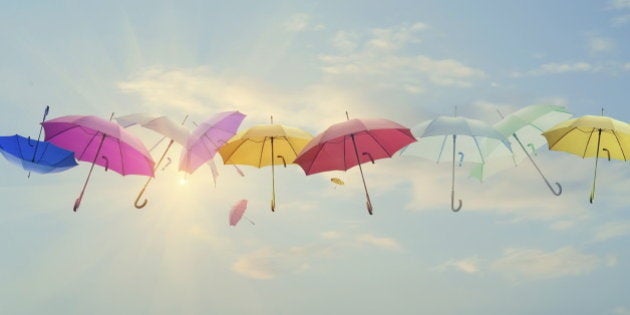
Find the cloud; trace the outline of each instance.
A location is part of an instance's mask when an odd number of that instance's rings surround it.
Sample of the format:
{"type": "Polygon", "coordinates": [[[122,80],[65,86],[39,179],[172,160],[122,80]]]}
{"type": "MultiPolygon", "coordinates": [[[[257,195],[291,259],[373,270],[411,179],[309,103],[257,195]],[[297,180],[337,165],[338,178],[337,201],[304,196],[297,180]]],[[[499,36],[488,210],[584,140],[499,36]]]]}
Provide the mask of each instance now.
{"type": "Polygon", "coordinates": [[[349,52],[355,50],[358,46],[359,36],[356,32],[346,31],[337,31],[332,40],[332,45],[337,49],[343,52],[349,52]]]}
{"type": "Polygon", "coordinates": [[[594,36],[589,36],[588,41],[588,46],[591,53],[602,53],[609,52],[613,51],[616,45],[613,39],[609,38],[602,37],[596,36],[592,35],[594,36]]]}
{"type": "Polygon", "coordinates": [[[611,313],[615,315],[630,315],[630,309],[629,309],[625,307],[620,306],[615,308],[614,308],[611,313]]]}
{"type": "Polygon", "coordinates": [[[345,235],[336,231],[327,231],[321,234],[321,241],[301,246],[294,246],[282,249],[265,246],[254,251],[238,257],[232,265],[232,271],[249,278],[264,280],[272,279],[285,274],[294,274],[310,270],[314,264],[323,259],[337,258],[341,255],[347,254],[351,249],[358,250],[368,248],[375,248],[398,252],[402,250],[402,246],[393,238],[377,236],[371,234],[345,235]]]}
{"type": "Polygon", "coordinates": [[[620,27],[630,23],[630,14],[624,14],[626,15],[622,15],[614,17],[611,20],[611,25],[616,27],[620,27]]]}
{"type": "Polygon", "coordinates": [[[253,252],[240,257],[233,263],[232,270],[237,273],[250,278],[263,280],[267,279],[271,279],[283,273],[297,273],[309,269],[307,259],[310,254],[308,249],[304,247],[292,247],[285,251],[281,251],[270,248],[262,248],[253,252]]]}
{"type": "Polygon", "coordinates": [[[445,271],[449,269],[454,269],[461,272],[469,274],[476,274],[480,272],[480,266],[481,260],[476,257],[469,258],[458,260],[451,260],[444,263],[438,266],[435,270],[441,271],[445,271]]]}
{"type": "Polygon", "coordinates": [[[601,226],[596,229],[594,239],[597,241],[603,241],[622,236],[630,235],[630,219],[625,221],[621,221],[611,222],[605,224],[601,226]]]}
{"type": "Polygon", "coordinates": [[[285,29],[286,30],[292,32],[300,32],[305,30],[309,27],[310,17],[308,14],[302,13],[296,13],[288,19],[284,25],[285,29]]]}
{"type": "Polygon", "coordinates": [[[338,31],[333,39],[333,46],[340,51],[336,54],[325,54],[319,56],[323,72],[332,77],[354,76],[364,78],[369,77],[375,82],[380,82],[380,87],[399,90],[412,94],[421,93],[425,90],[424,86],[430,84],[438,86],[457,87],[469,87],[476,81],[486,76],[483,71],[466,65],[459,61],[447,58],[437,59],[419,54],[409,54],[404,48],[411,44],[421,43],[420,33],[430,28],[421,22],[410,25],[400,25],[389,28],[376,28],[365,34],[347,31],[338,31]]]}
{"type": "Polygon", "coordinates": [[[599,257],[592,255],[580,252],[572,247],[568,246],[549,252],[538,249],[516,248],[506,249],[502,257],[493,262],[490,266],[492,270],[504,275],[507,278],[513,280],[527,280],[548,279],[569,276],[579,276],[589,273],[604,263],[599,257]]]}
{"type": "Polygon", "coordinates": [[[369,234],[361,234],[356,237],[357,243],[369,245],[378,248],[393,251],[402,251],[402,246],[398,242],[398,241],[392,238],[386,237],[379,237],[369,234]]]}
{"type": "Polygon", "coordinates": [[[320,130],[334,122],[338,122],[343,115],[339,108],[352,108],[362,103],[363,97],[354,95],[351,91],[329,84],[313,84],[299,91],[288,93],[279,86],[269,84],[262,80],[215,72],[208,67],[182,68],[173,68],[153,67],[140,72],[128,80],[118,84],[121,91],[139,96],[141,105],[145,110],[165,114],[189,113],[193,116],[214,113],[224,110],[239,110],[248,116],[245,125],[250,121],[261,123],[268,123],[270,114],[275,116],[277,122],[286,124],[290,120],[292,126],[310,126],[316,130],[320,130]]]}
{"type": "Polygon", "coordinates": [[[598,69],[589,63],[585,62],[567,62],[565,63],[548,63],[540,65],[538,68],[528,71],[524,74],[518,73],[513,76],[517,76],[515,77],[527,75],[532,76],[537,76],[555,74],[560,74],[582,72],[594,72],[598,69]]]}
{"type": "Polygon", "coordinates": [[[613,9],[630,9],[630,0],[613,0],[609,2],[609,7],[613,9]]]}

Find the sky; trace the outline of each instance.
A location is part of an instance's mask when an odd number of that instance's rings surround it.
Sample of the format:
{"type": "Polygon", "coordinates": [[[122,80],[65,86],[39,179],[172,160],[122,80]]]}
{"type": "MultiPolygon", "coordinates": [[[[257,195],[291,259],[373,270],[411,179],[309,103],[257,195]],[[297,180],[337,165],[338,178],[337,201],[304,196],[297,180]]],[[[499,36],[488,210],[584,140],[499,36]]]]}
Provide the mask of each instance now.
{"type": "MultiPolygon", "coordinates": [[[[60,174],[32,175],[0,158],[0,312],[7,314],[385,314],[630,314],[630,254],[629,171],[627,162],[599,160],[595,202],[588,203],[595,161],[541,147],[534,158],[549,180],[563,184],[562,196],[554,196],[528,161],[480,182],[468,176],[469,164],[456,169],[456,198],[464,201],[460,213],[450,211],[451,164],[398,155],[363,167],[375,215],[367,215],[359,169],[306,176],[297,165],[276,168],[277,211],[270,212],[271,169],[242,166],[245,177],[215,158],[220,173],[215,186],[208,166],[186,177],[173,165],[159,171],[146,192],[148,206],[138,211],[132,205],[146,178],[122,175],[96,167],[78,213],[71,210],[91,165],[85,162],[60,174]],[[233,228],[228,225],[228,212],[241,198],[249,201],[245,219],[233,228]],[[330,183],[331,176],[346,181],[342,187],[330,183]]],[[[603,114],[628,123],[630,117],[627,101],[630,67],[630,0],[582,1],[280,1],[264,1],[0,1],[0,135],[37,136],[45,105],[51,106],[48,119],[66,115],[120,116],[135,113],[165,115],[179,122],[188,114],[187,129],[219,112],[236,109],[247,115],[240,128],[273,122],[300,128],[315,135],[330,125],[350,118],[386,118],[410,127],[438,116],[455,114],[493,124],[500,120],[495,110],[508,114],[532,104],[563,105],[575,116],[603,114]]],[[[150,148],[161,137],[137,126],[128,129],[150,148]]],[[[169,155],[176,161],[181,148],[177,146],[169,155]]]]}

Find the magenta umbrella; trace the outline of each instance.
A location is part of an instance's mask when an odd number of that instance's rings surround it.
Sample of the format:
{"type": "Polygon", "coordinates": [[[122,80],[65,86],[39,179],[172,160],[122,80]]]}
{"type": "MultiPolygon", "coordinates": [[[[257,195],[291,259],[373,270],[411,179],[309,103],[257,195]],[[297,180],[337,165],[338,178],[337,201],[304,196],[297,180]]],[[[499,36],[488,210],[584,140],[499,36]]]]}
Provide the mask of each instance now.
{"type": "Polygon", "coordinates": [[[198,168],[214,157],[219,148],[227,142],[237,131],[245,115],[237,111],[220,112],[197,126],[197,127],[188,138],[180,159],[179,170],[191,174],[198,168]]]}
{"type": "Polygon", "coordinates": [[[400,149],[416,141],[409,129],[395,122],[385,119],[351,119],[331,126],[311,140],[297,157],[295,163],[299,164],[307,175],[334,170],[341,170],[345,171],[357,165],[359,166],[367,200],[366,204],[368,212],[372,216],[372,206],[361,164],[369,161],[373,163],[378,159],[391,157],[400,149]]]}
{"type": "Polygon", "coordinates": [[[91,162],[91,167],[80,195],[76,200],[73,209],[75,213],[79,207],[95,164],[103,166],[106,170],[111,169],[123,175],[137,175],[154,176],[153,168],[154,163],[149,153],[140,140],[117,124],[95,116],[70,115],[56,118],[42,123],[45,131],[45,140],[67,150],[74,152],[77,160],[91,162]]]}

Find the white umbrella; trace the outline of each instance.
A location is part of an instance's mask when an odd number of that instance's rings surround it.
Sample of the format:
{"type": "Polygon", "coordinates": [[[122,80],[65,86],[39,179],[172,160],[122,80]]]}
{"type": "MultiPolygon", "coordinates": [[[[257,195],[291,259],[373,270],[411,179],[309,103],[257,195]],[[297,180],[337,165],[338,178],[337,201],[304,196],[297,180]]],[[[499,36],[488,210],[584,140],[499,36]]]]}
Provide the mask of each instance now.
{"type": "Polygon", "coordinates": [[[432,120],[426,121],[411,129],[411,131],[418,141],[409,145],[401,154],[406,155],[418,156],[438,162],[450,160],[448,156],[445,152],[445,148],[452,146],[452,172],[451,209],[456,212],[460,210],[463,202],[459,199],[459,205],[455,208],[454,197],[455,165],[457,154],[460,157],[459,162],[472,162],[483,163],[485,160],[484,152],[488,151],[479,144],[483,141],[487,145],[491,145],[496,146],[496,150],[503,150],[510,152],[511,148],[508,140],[491,126],[484,122],[477,120],[460,117],[451,117],[441,116],[432,120]]]}

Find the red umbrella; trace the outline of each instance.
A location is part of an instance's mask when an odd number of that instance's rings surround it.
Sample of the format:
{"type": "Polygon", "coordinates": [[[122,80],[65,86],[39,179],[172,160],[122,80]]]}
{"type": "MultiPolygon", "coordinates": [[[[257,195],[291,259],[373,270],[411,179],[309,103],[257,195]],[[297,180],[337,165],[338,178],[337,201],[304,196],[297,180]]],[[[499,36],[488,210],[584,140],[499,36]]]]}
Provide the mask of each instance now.
{"type": "Polygon", "coordinates": [[[347,170],[358,165],[360,170],[367,200],[367,212],[372,215],[372,207],[361,164],[369,161],[373,163],[376,159],[388,158],[407,145],[416,141],[409,129],[395,122],[385,119],[349,119],[347,111],[346,114],[348,120],[331,126],[311,140],[297,157],[295,163],[300,165],[307,175],[334,170],[347,170]]]}

